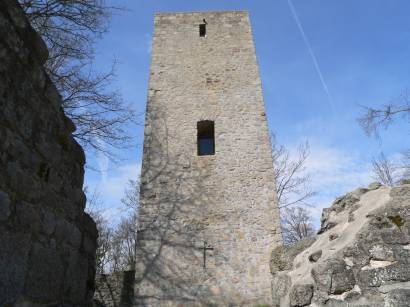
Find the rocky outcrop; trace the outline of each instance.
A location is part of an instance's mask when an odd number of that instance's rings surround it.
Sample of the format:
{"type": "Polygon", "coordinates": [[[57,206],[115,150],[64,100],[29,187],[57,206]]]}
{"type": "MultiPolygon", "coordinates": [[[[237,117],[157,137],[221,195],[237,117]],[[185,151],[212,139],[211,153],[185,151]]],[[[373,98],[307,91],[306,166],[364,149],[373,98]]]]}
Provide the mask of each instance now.
{"type": "Polygon", "coordinates": [[[45,44],[30,26],[17,2],[13,0],[0,0],[0,220],[0,306],[85,306],[91,302],[94,288],[94,258],[97,234],[95,225],[91,218],[84,212],[85,196],[82,190],[85,158],[82,148],[76,143],[72,136],[75,126],[62,112],[60,96],[43,69],[43,65],[48,55],[45,44]]]}
{"type": "Polygon", "coordinates": [[[375,183],[366,188],[358,189],[336,200],[331,207],[323,211],[320,230],[315,238],[295,246],[278,248],[273,251],[271,261],[273,301],[273,306],[366,306],[370,307],[385,306],[410,306],[410,183],[405,183],[392,189],[375,183]]]}

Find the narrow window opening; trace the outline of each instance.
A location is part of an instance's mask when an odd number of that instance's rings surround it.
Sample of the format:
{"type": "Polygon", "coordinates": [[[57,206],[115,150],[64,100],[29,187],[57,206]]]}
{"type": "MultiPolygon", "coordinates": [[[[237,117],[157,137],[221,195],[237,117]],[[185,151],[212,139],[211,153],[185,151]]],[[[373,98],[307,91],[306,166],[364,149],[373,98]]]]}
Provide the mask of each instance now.
{"type": "Polygon", "coordinates": [[[203,21],[204,23],[199,25],[199,33],[200,37],[205,37],[206,35],[206,27],[207,23],[205,19],[203,19],[203,21]]]}
{"type": "Polygon", "coordinates": [[[200,156],[209,155],[213,155],[215,154],[215,150],[214,127],[214,122],[212,121],[201,121],[197,123],[197,135],[198,155],[200,156]]]}
{"type": "Polygon", "coordinates": [[[200,24],[199,27],[199,33],[200,37],[205,37],[206,35],[206,24],[200,24]]]}

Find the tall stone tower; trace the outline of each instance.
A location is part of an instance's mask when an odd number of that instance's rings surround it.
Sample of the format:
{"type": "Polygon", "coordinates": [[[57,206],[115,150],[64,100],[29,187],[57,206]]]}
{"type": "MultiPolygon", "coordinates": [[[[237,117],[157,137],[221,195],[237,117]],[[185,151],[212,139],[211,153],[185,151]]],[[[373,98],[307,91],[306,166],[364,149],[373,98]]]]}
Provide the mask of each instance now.
{"type": "Polygon", "coordinates": [[[140,215],[138,239],[139,247],[137,263],[137,304],[152,306],[253,305],[270,303],[271,298],[269,260],[271,250],[281,242],[279,215],[276,200],[270,143],[260,80],[248,13],[240,11],[227,12],[156,14],[155,21],[148,99],[146,112],[145,135],[141,181],[140,215]]]}

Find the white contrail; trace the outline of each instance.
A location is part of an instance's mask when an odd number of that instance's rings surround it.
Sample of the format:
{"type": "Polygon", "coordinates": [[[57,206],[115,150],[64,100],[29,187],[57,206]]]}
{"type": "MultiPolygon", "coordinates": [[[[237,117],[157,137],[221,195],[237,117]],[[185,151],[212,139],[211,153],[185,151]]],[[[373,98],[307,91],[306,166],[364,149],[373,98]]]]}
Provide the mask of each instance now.
{"type": "Polygon", "coordinates": [[[332,110],[334,113],[334,105],[333,100],[327,85],[323,77],[322,73],[315,55],[311,47],[311,45],[300,21],[294,6],[292,2],[292,0],[287,0],[291,11],[297,25],[299,29],[305,44],[308,50],[313,62],[318,75],[321,81],[323,87],[328,97],[329,103],[332,110]]]}
{"type": "MultiPolygon", "coordinates": [[[[98,152],[97,155],[97,161],[99,168],[102,182],[106,182],[108,178],[108,173],[109,161],[108,157],[101,152],[98,152]]],[[[97,137],[96,136],[96,141],[103,150],[106,150],[106,144],[101,138],[97,137]]]]}

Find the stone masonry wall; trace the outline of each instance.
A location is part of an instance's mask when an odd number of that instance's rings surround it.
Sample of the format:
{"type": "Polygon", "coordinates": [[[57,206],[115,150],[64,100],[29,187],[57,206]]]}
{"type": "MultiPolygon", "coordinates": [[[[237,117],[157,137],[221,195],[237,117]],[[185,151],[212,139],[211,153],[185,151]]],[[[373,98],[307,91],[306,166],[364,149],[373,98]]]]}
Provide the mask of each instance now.
{"type": "Polygon", "coordinates": [[[94,301],[97,307],[122,307],[133,306],[134,298],[134,293],[135,271],[123,271],[119,272],[115,272],[111,274],[96,274],[96,288],[94,296],[94,301]]]}
{"type": "Polygon", "coordinates": [[[147,108],[141,183],[141,201],[138,241],[139,247],[136,295],[137,304],[152,306],[243,305],[269,304],[271,300],[269,262],[271,249],[281,243],[279,216],[276,200],[270,143],[260,80],[248,12],[208,12],[197,13],[157,14],[155,20],[152,57],[147,108]],[[197,156],[197,121],[208,120],[215,122],[215,155],[197,156]],[[199,37],[199,25],[206,20],[206,37],[199,37]],[[214,250],[203,250],[204,243],[214,250]]]}
{"type": "Polygon", "coordinates": [[[73,140],[72,133],[75,129],[72,122],[65,116],[61,106],[61,97],[43,69],[43,65],[48,56],[47,49],[44,43],[30,26],[21,9],[14,0],[1,0],[0,5],[0,306],[54,306],[62,304],[66,306],[86,306],[91,302],[94,288],[94,257],[97,233],[95,225],[91,218],[84,212],[85,196],[82,190],[85,158],[82,148],[73,140]]]}

